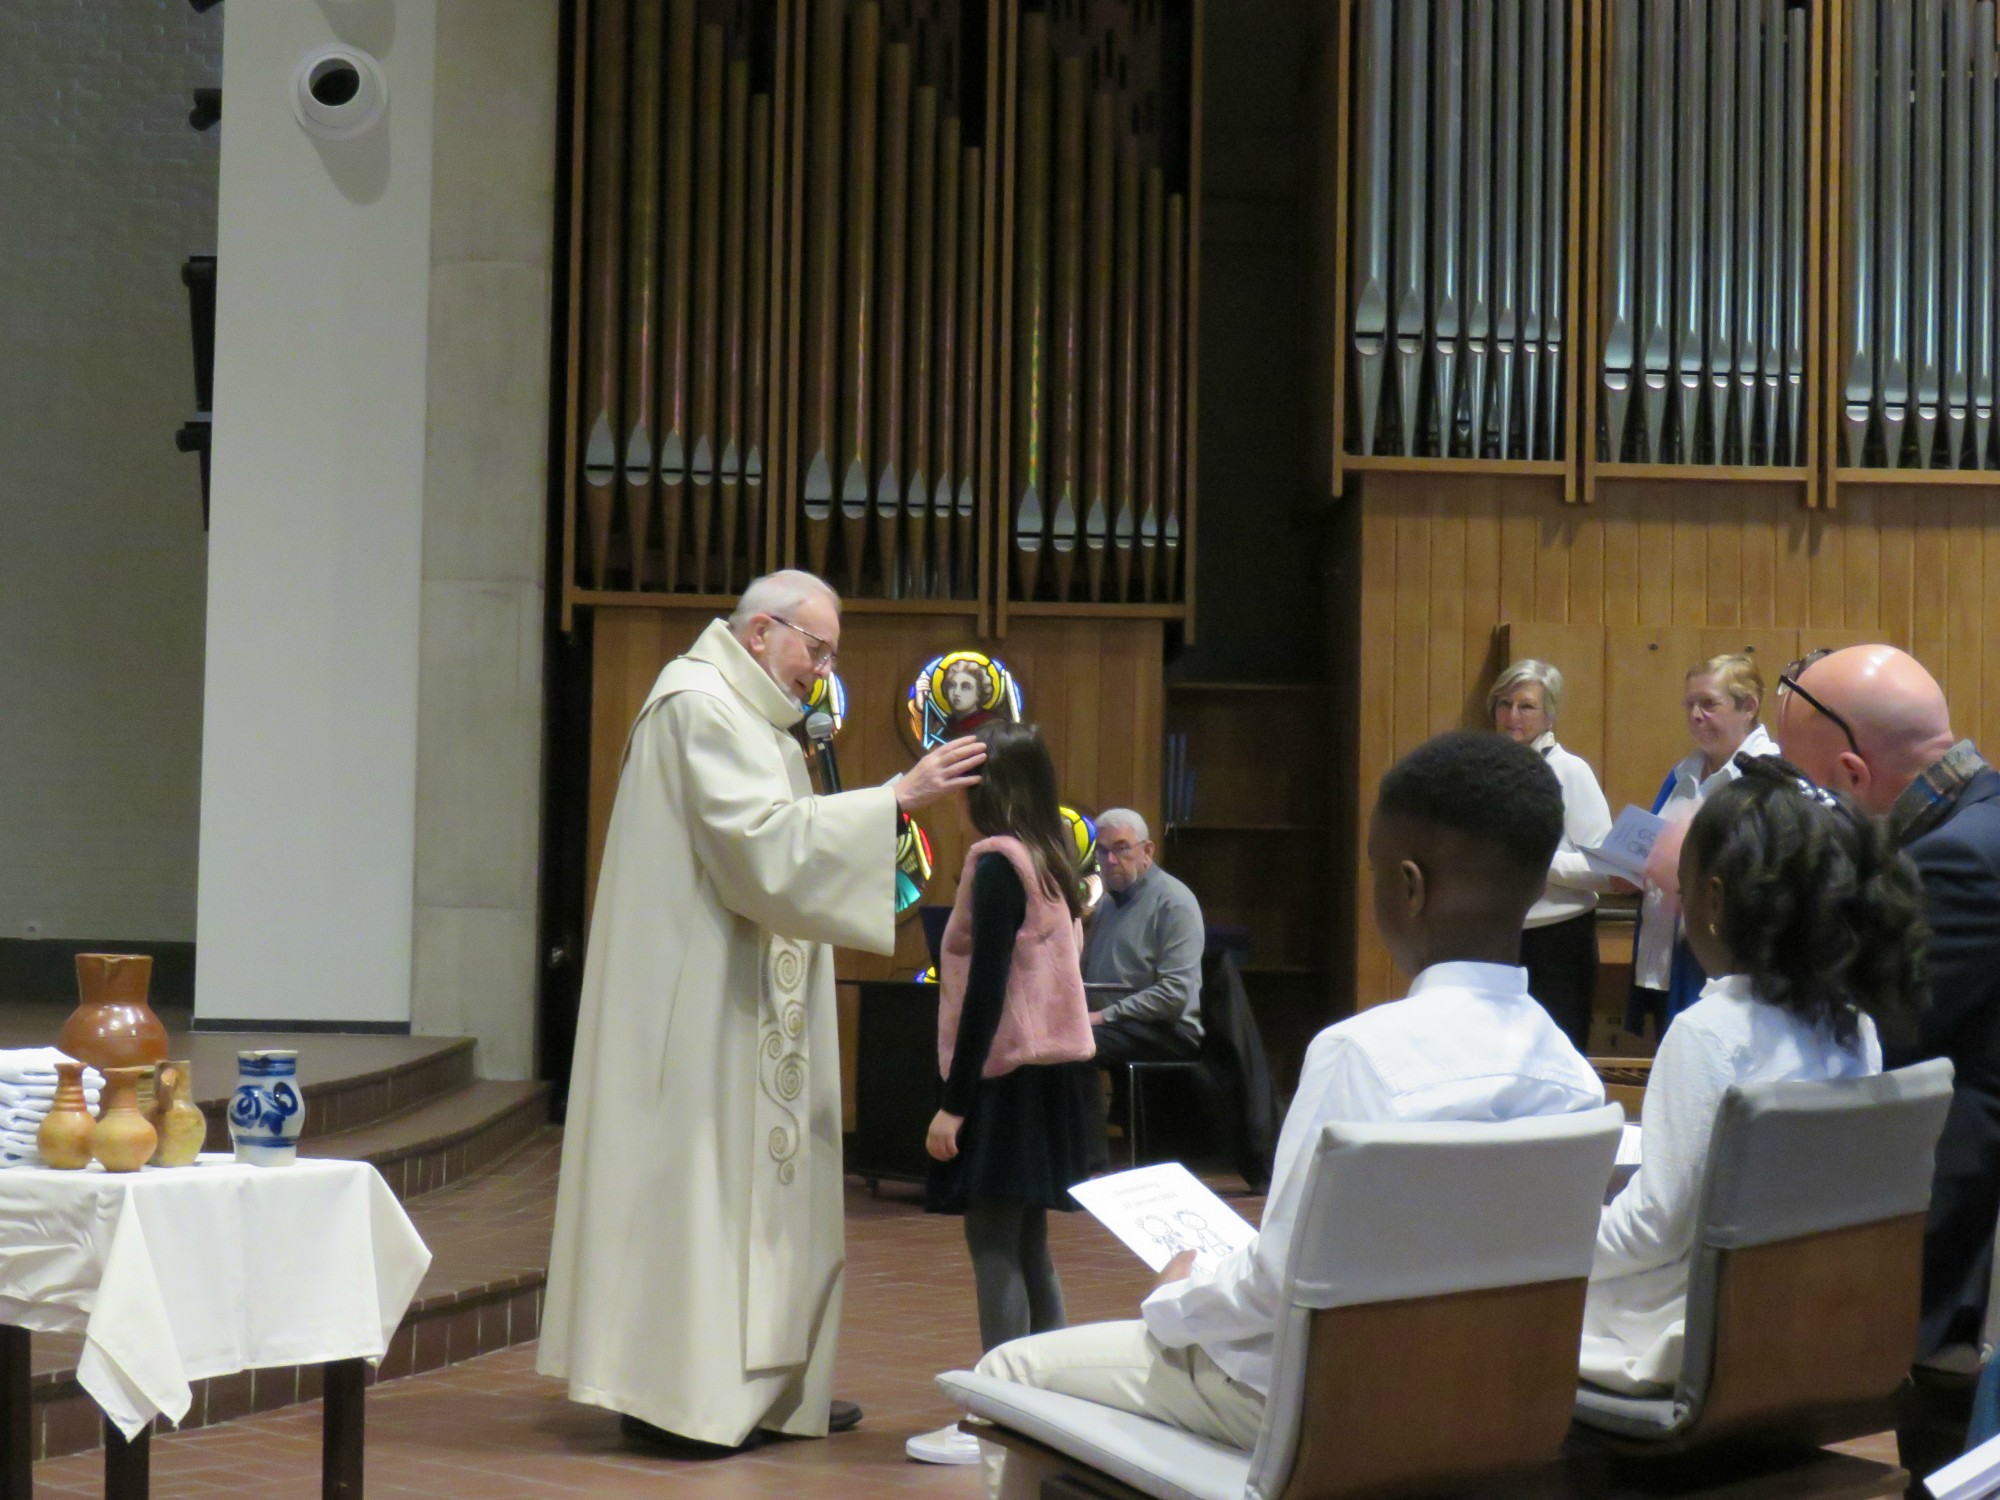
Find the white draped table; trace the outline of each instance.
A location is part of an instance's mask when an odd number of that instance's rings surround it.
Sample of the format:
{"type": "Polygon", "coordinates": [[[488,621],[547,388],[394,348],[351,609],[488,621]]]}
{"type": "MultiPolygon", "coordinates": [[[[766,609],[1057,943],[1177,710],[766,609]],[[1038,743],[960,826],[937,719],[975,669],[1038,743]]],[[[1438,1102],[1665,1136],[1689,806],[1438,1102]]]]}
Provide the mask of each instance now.
{"type": "Polygon", "coordinates": [[[178,1423],[190,1408],[192,1382],[255,1368],[326,1364],[328,1494],[359,1494],[361,1362],[381,1359],[430,1262],[430,1253],[377,1171],[365,1162],[305,1158],[283,1169],[243,1166],[217,1154],[193,1166],[121,1175],[32,1169],[0,1171],[0,1349],[8,1367],[0,1372],[0,1444],[15,1451],[0,1468],[0,1500],[26,1500],[32,1477],[19,1440],[29,1431],[27,1331],[84,1335],[76,1378],[117,1432],[107,1443],[107,1490],[144,1490],[144,1437],[156,1415],[178,1423]]]}

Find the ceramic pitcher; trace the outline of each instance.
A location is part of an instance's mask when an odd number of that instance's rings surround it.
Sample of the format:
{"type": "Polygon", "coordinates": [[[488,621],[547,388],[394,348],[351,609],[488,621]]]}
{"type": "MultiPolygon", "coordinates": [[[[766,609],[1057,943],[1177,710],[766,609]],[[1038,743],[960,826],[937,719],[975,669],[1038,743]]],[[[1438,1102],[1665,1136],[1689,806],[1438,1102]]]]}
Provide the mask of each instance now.
{"type": "Polygon", "coordinates": [[[237,1162],[262,1166],[286,1166],[296,1160],[296,1144],[303,1125],[303,1101],[297,1085],[297,1054],[295,1050],[255,1049],[238,1052],[238,1078],[227,1116],[237,1162]]]}
{"type": "Polygon", "coordinates": [[[191,1062],[181,1060],[159,1064],[157,1072],[158,1111],[158,1146],[152,1161],[153,1165],[171,1167],[190,1166],[199,1155],[206,1137],[207,1119],[192,1097],[191,1062]]]}
{"type": "Polygon", "coordinates": [[[148,1006],[148,992],[153,960],[146,955],[80,954],[74,958],[79,988],[79,1005],[66,1022],[55,1044],[67,1056],[101,1070],[160,1062],[168,1057],[167,1031],[148,1006]]]}

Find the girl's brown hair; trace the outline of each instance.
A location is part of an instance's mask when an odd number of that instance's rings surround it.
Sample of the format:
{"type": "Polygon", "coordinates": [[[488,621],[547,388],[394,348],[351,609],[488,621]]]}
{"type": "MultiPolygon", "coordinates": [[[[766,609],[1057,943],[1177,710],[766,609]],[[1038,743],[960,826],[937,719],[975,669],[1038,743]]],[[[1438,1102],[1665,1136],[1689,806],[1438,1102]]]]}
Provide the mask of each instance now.
{"type": "Polygon", "coordinates": [[[978,783],[967,789],[967,804],[973,823],[983,837],[1011,835],[1026,845],[1044,894],[1063,900],[1073,917],[1082,917],[1083,901],[1073,845],[1060,810],[1055,767],[1036,726],[991,719],[973,732],[988,750],[978,783]]]}

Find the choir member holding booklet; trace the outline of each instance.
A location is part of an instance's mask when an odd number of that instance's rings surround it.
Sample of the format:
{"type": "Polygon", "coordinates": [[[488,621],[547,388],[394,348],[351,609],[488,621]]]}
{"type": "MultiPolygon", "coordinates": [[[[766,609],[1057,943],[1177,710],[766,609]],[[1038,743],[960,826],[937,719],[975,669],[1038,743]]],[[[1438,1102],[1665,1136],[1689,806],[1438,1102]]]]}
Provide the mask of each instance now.
{"type": "Polygon", "coordinates": [[[1614,827],[1608,805],[1590,764],[1557,743],[1556,728],[1563,690],[1562,672],[1550,664],[1530,658],[1516,661],[1495,680],[1487,699],[1495,730],[1539,753],[1561,784],[1564,809],[1563,835],[1551,862],[1544,890],[1527,914],[1522,941],[1522,964],[1528,972],[1529,990],[1580,1051],[1587,1051],[1599,966],[1595,916],[1599,893],[1615,888],[1613,878],[1593,869],[1582,851],[1599,846],[1614,827]]]}

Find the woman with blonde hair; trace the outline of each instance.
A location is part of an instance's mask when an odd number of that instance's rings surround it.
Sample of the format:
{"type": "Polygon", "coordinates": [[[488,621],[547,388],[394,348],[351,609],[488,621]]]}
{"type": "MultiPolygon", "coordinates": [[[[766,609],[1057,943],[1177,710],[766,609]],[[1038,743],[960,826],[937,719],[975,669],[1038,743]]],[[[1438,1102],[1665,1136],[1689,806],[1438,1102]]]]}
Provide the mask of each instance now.
{"type": "Polygon", "coordinates": [[[1528,971],[1528,990],[1558,1024],[1579,1052],[1587,1052],[1598,969],[1595,916],[1598,894],[1609,882],[1591,870],[1580,850],[1599,844],[1613,827],[1606,800],[1590,764],[1557,743],[1555,728],[1563,691],[1562,673],[1550,664],[1530,658],[1514,662],[1495,680],[1486,700],[1494,729],[1540,753],[1557,777],[1563,792],[1564,828],[1543,893],[1526,916],[1522,942],[1522,964],[1528,971]]]}
{"type": "MultiPolygon", "coordinates": [[[[1670,770],[1652,804],[1652,812],[1673,821],[1692,817],[1709,797],[1734,782],[1741,774],[1738,757],[1776,756],[1780,749],[1758,720],[1765,687],[1756,663],[1747,654],[1727,653],[1689,667],[1684,677],[1683,708],[1694,749],[1670,770]]],[[[1699,997],[1707,977],[1684,939],[1681,919],[1662,890],[1650,886],[1645,893],[1634,941],[1634,986],[1626,1020],[1627,1028],[1639,1032],[1650,1015],[1660,1031],[1699,997]]]]}

